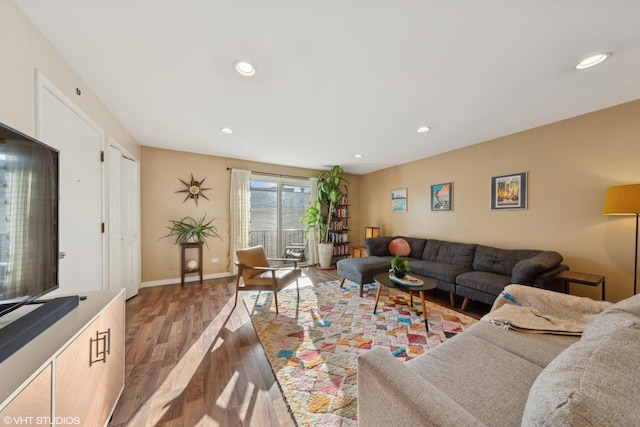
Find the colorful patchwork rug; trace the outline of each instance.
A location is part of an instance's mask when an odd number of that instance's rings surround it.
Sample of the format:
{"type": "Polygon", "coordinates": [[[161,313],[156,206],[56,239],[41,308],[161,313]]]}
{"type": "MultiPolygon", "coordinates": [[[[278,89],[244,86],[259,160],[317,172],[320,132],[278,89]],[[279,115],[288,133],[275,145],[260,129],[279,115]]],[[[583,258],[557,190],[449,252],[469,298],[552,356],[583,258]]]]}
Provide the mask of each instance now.
{"type": "Polygon", "coordinates": [[[300,288],[300,301],[298,301],[295,288],[278,292],[279,312],[276,316],[272,292],[261,292],[244,297],[244,301],[273,371],[298,426],[357,426],[357,356],[375,346],[386,348],[396,357],[405,361],[416,357],[475,323],[476,319],[427,301],[429,333],[426,332],[418,297],[414,299],[414,307],[410,307],[405,300],[409,295],[393,289],[383,288],[377,311],[373,314],[376,284],[365,285],[364,297],[358,297],[358,284],[346,281],[343,289],[339,288],[339,281],[332,281],[300,288]]]}

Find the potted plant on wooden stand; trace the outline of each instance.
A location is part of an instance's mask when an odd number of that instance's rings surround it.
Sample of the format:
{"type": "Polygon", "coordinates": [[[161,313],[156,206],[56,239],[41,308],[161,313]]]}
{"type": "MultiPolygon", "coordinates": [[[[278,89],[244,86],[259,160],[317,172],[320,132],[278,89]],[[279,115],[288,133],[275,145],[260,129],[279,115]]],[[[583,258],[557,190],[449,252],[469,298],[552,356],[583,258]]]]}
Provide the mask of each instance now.
{"type": "Polygon", "coordinates": [[[192,217],[188,216],[178,220],[170,220],[171,225],[167,226],[169,233],[161,238],[170,237],[175,237],[176,239],[175,244],[186,243],[204,243],[209,248],[205,238],[214,237],[222,239],[218,233],[215,225],[212,224],[215,218],[207,221],[206,214],[200,219],[196,219],[192,217]]]}
{"type": "Polygon", "coordinates": [[[311,231],[319,233],[318,246],[318,253],[321,268],[330,268],[332,264],[333,254],[333,242],[329,242],[329,235],[334,208],[339,205],[343,197],[347,194],[348,186],[348,180],[342,175],[343,169],[339,166],[333,166],[330,170],[322,172],[318,178],[318,184],[317,199],[312,206],[307,209],[307,214],[302,218],[302,222],[307,224],[306,235],[311,231]]]}

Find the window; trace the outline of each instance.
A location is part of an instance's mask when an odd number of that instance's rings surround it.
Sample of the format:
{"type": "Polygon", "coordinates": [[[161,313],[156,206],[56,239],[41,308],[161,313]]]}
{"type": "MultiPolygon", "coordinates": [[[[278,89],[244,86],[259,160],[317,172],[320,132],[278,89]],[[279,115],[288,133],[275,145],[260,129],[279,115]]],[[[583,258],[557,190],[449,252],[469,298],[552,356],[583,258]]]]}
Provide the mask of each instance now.
{"type": "Polygon", "coordinates": [[[305,246],[304,231],[306,227],[301,221],[304,216],[309,205],[310,191],[308,181],[288,178],[280,178],[252,175],[251,186],[251,208],[250,245],[264,245],[268,257],[294,256],[302,252],[305,246]]]}

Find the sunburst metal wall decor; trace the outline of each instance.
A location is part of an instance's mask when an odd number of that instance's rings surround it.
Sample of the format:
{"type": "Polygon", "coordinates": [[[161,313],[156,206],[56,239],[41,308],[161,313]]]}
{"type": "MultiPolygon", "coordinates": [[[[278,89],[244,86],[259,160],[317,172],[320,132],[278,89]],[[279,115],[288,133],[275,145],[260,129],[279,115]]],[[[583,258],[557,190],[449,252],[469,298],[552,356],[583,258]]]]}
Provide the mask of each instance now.
{"type": "Polygon", "coordinates": [[[198,203],[198,199],[201,195],[204,199],[211,200],[202,192],[213,188],[203,188],[201,187],[203,183],[206,179],[206,177],[200,181],[196,181],[191,173],[191,179],[190,183],[184,181],[178,178],[186,187],[186,189],[176,191],[176,193],[187,193],[187,195],[183,201],[184,204],[190,198],[195,200],[196,206],[198,203]]]}

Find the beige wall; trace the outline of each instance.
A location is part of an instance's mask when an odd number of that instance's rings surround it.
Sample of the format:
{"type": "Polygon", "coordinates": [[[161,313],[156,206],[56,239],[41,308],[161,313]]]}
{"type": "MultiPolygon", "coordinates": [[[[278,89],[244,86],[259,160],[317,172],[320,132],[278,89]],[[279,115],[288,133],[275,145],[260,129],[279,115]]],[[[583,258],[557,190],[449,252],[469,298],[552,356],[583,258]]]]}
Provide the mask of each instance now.
{"type": "MultiPolygon", "coordinates": [[[[381,226],[383,235],[403,235],[435,238],[512,248],[530,248],[559,251],[573,270],[605,275],[607,279],[607,300],[616,301],[632,294],[634,238],[635,224],[633,217],[602,216],[601,211],[606,188],[612,185],[640,182],[640,100],[451,152],[362,176],[349,175],[351,208],[350,237],[353,244],[361,244],[365,226],[381,226]],[[490,211],[490,176],[527,171],[528,175],[528,210],[490,211]],[[430,185],[454,182],[454,209],[449,212],[431,212],[429,202],[430,185]],[[390,195],[395,188],[408,188],[408,212],[392,214],[390,195]]],[[[224,240],[210,240],[211,251],[205,248],[204,275],[225,274],[229,268],[229,167],[298,176],[317,176],[318,171],[285,167],[196,154],[142,147],[142,212],[143,282],[170,281],[179,276],[179,248],[169,239],[162,239],[169,219],[188,215],[217,217],[216,224],[224,240]],[[182,188],[178,178],[187,180],[192,172],[196,179],[205,178],[213,189],[206,193],[212,201],[202,200],[197,207],[191,200],[183,203],[183,196],[174,192],[182,188]],[[219,263],[210,263],[212,257],[221,258],[219,263]]],[[[600,290],[572,284],[572,293],[598,298],[600,290]]]]}
{"type": "MultiPolygon", "coordinates": [[[[206,214],[208,218],[216,218],[215,224],[222,239],[207,239],[209,247],[203,247],[204,275],[223,276],[229,271],[229,207],[230,171],[226,168],[235,168],[267,173],[305,177],[318,176],[319,171],[289,167],[197,154],[146,147],[142,147],[141,189],[142,219],[142,281],[147,285],[169,283],[180,277],[180,250],[172,238],[160,238],[166,234],[170,219],[179,219],[188,215],[199,218],[206,214]],[[184,201],[185,193],[175,193],[185,187],[179,180],[189,181],[192,173],[196,180],[206,179],[202,187],[213,187],[204,193],[210,200],[200,197],[197,206],[193,200],[184,201]],[[211,258],[220,258],[218,263],[211,262],[211,258]]],[[[357,177],[349,177],[350,181],[357,181],[357,177]]],[[[189,258],[195,258],[194,251],[189,258]]]]}
{"type": "MultiPolygon", "coordinates": [[[[555,250],[561,253],[572,270],[606,275],[607,300],[617,301],[632,294],[635,221],[632,216],[603,216],[601,212],[606,190],[608,186],[640,182],[640,100],[632,102],[407,164],[362,176],[358,202],[360,206],[359,219],[362,224],[382,226],[383,235],[407,235],[477,243],[507,248],[525,248],[555,250]],[[490,178],[493,176],[528,171],[529,187],[528,210],[490,211],[490,178]],[[429,202],[430,185],[449,182],[454,182],[453,212],[431,212],[429,202]],[[390,203],[391,189],[408,188],[408,213],[392,213],[390,203]]],[[[599,290],[579,285],[571,285],[572,293],[597,297],[599,290]]]]}
{"type": "Polygon", "coordinates": [[[106,134],[111,136],[132,155],[139,159],[140,147],[136,142],[105,107],[48,41],[34,26],[13,1],[0,0],[0,121],[28,135],[35,136],[35,75],[38,70],[81,109],[87,115],[103,129],[106,134]],[[80,97],[76,93],[76,87],[82,91],[80,97]]]}

